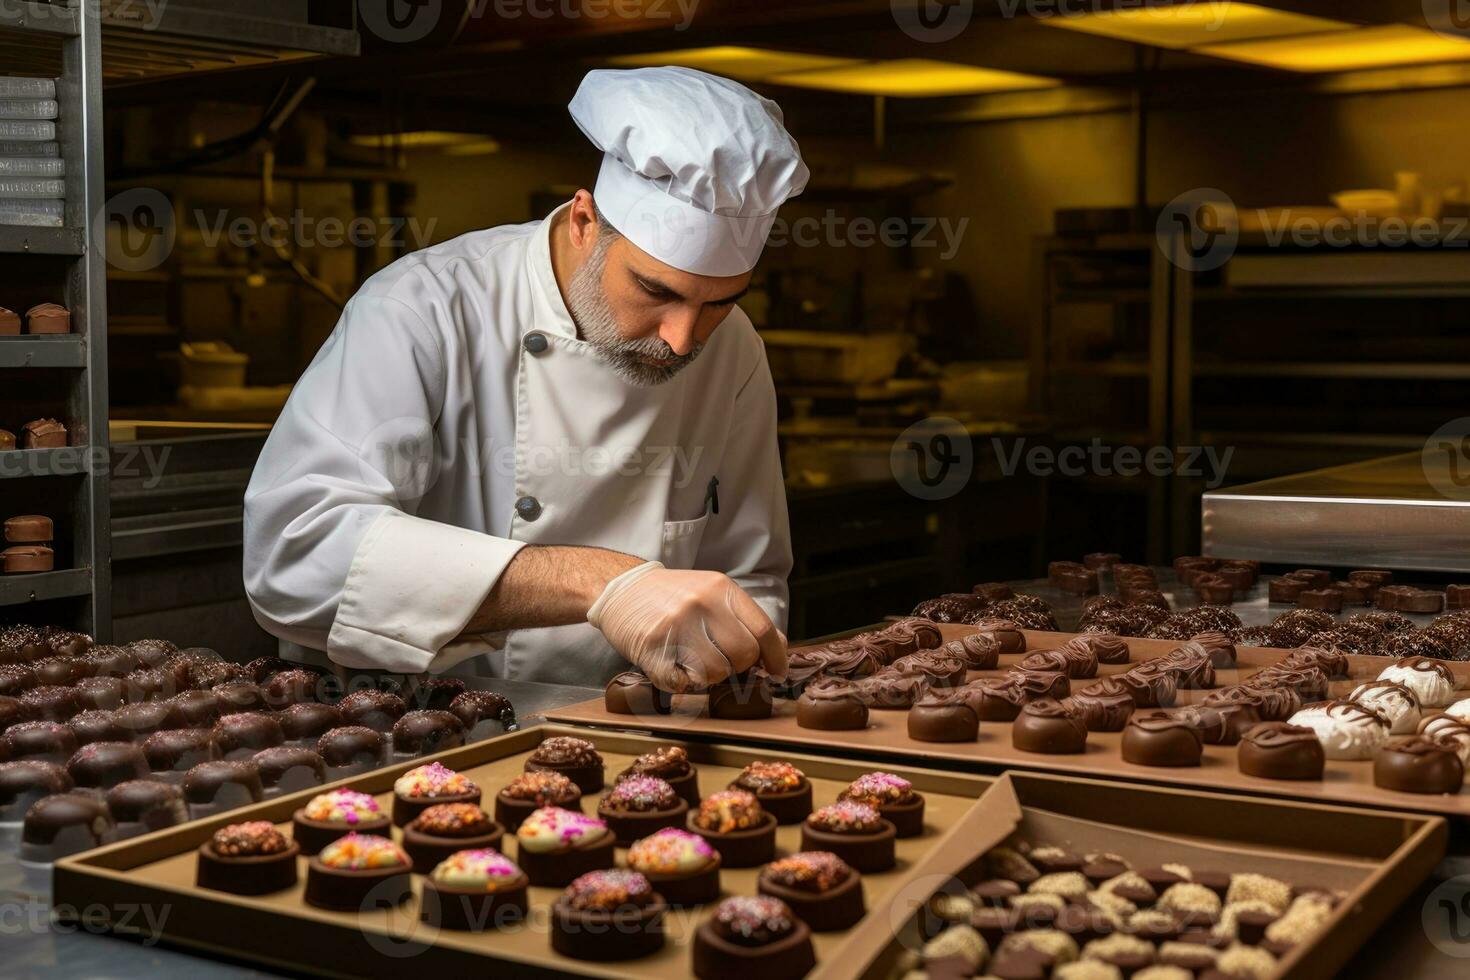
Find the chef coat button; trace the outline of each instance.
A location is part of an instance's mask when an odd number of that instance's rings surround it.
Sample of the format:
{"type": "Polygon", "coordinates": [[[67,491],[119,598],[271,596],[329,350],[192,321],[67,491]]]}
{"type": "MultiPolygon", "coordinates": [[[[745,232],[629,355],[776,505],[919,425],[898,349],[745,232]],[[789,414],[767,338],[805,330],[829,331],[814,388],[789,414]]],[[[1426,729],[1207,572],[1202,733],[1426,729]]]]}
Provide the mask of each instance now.
{"type": "Polygon", "coordinates": [[[533,332],[526,335],[523,339],[523,345],[526,351],[532,354],[541,354],[547,350],[549,343],[545,335],[539,332],[533,332]]]}
{"type": "Polygon", "coordinates": [[[542,505],[534,496],[523,496],[516,501],[515,507],[519,516],[526,521],[536,521],[542,514],[542,505]]]}

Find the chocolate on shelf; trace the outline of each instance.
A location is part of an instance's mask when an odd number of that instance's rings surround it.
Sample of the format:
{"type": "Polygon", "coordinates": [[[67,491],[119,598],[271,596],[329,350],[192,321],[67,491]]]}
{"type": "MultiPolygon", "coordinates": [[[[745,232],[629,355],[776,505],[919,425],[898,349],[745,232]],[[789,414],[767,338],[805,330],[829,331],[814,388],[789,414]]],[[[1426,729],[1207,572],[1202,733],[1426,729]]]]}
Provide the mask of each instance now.
{"type": "Polygon", "coordinates": [[[816,966],[809,928],[779,899],[768,896],[739,896],[725,899],[696,930],[693,949],[693,975],[701,980],[744,980],[754,975],[775,980],[799,980],[816,966]]]}
{"type": "Polygon", "coordinates": [[[858,688],[851,682],[837,677],[809,683],[798,699],[796,718],[798,727],[816,730],[860,730],[868,727],[869,717],[868,708],[858,688]]]}
{"type": "Polygon", "coordinates": [[[673,907],[697,905],[716,900],[720,893],[721,855],[701,836],[679,828],[666,827],[636,841],[629,847],[626,858],[629,869],[644,875],[656,891],[673,907]]]}
{"type": "Polygon", "coordinates": [[[1446,794],[1459,793],[1464,783],[1465,768],[1455,748],[1438,739],[1419,735],[1391,738],[1374,756],[1374,784],[1381,788],[1416,794],[1446,794]]]}
{"type": "Polygon", "coordinates": [[[812,786],[803,773],[793,765],[783,762],[756,761],[748,764],[730,785],[731,789],[744,790],[753,794],[763,810],[769,813],[781,824],[794,824],[804,819],[812,810],[812,786]]]}
{"type": "Polygon", "coordinates": [[[845,930],[857,923],[866,912],[860,873],[830,852],[799,852],[767,864],[760,873],[757,886],[759,894],[781,899],[814,932],[845,930]]]}
{"type": "Polygon", "coordinates": [[[540,770],[520,774],[498,792],[495,801],[494,815],[497,822],[514,832],[524,819],[537,809],[550,806],[575,811],[580,811],[582,791],[563,774],[552,770],[540,770]]]}
{"type": "Polygon", "coordinates": [[[853,800],[844,800],[813,811],[802,824],[801,847],[803,851],[825,851],[833,853],[859,872],[870,873],[885,871],[894,867],[896,831],[892,823],[882,818],[877,809],[853,800]]]}
{"type": "Polygon", "coordinates": [[[604,761],[590,741],[570,736],[553,736],[542,741],[532,753],[525,763],[525,770],[529,772],[548,770],[559,772],[568,777],[584,794],[600,792],[605,784],[604,761]]]}
{"type": "Polygon", "coordinates": [[[551,908],[551,944],[555,951],[575,959],[598,961],[619,961],[641,957],[659,950],[664,944],[663,919],[668,906],[644,876],[634,871],[610,869],[589,872],[573,880],[551,908]]]}
{"type": "Polygon", "coordinates": [[[115,828],[101,795],[82,791],[72,791],[45,796],[34,803],[25,814],[19,852],[20,860],[36,863],[49,863],[79,852],[91,849],[112,840],[115,828]]]}
{"type": "Polygon", "coordinates": [[[325,847],[309,860],[304,900],[309,904],[330,910],[357,911],[400,903],[411,896],[411,863],[401,848],[385,837],[349,833],[325,847]]]}
{"type": "Polygon", "coordinates": [[[329,844],[350,832],[384,836],[389,836],[391,824],[388,815],[373,796],[347,789],[337,789],[314,797],[292,814],[293,838],[300,846],[302,853],[309,856],[316,854],[329,844]]]}
{"type": "Polygon", "coordinates": [[[465,744],[466,731],[460,719],[446,710],[434,709],[410,710],[397,720],[392,727],[392,749],[396,754],[414,756],[432,754],[465,744]]]}
{"type": "Polygon", "coordinates": [[[427,874],[457,851],[468,849],[499,849],[505,830],[475,803],[449,803],[430,806],[403,828],[402,846],[411,858],[415,873],[427,874]]]}
{"type": "Polygon", "coordinates": [[[534,885],[561,886],[590,871],[613,868],[614,862],[615,837],[602,820],[564,809],[549,806],[535,810],[522,821],[515,833],[518,850],[516,860],[534,885]]]}
{"type": "Polygon", "coordinates": [[[1121,750],[1123,761],[1138,765],[1154,767],[1174,767],[1197,766],[1201,765],[1203,740],[1200,733],[1186,718],[1169,711],[1153,710],[1134,713],[1123,732],[1121,750]]]}
{"type": "Polygon", "coordinates": [[[742,789],[728,789],[711,794],[689,815],[688,824],[690,830],[703,838],[720,853],[724,865],[733,868],[758,866],[774,858],[777,822],[775,817],[764,810],[754,794],[742,789]]]}
{"type": "Polygon", "coordinates": [[[1028,703],[1012,725],[1012,745],[1020,751],[1047,754],[1079,754],[1086,751],[1087,729],[1085,722],[1056,699],[1040,699],[1028,703]]]}
{"type": "Polygon", "coordinates": [[[493,848],[458,850],[436,866],[424,880],[420,911],[420,919],[433,927],[472,931],[495,929],[523,920],[529,912],[527,893],[529,881],[525,873],[508,858],[493,848]]]}
{"type": "Polygon", "coordinates": [[[918,836],[923,831],[925,802],[923,795],[914,790],[911,781],[890,773],[875,771],[860,776],[839,794],[839,799],[860,802],[877,809],[880,815],[892,823],[899,838],[918,836]]]}

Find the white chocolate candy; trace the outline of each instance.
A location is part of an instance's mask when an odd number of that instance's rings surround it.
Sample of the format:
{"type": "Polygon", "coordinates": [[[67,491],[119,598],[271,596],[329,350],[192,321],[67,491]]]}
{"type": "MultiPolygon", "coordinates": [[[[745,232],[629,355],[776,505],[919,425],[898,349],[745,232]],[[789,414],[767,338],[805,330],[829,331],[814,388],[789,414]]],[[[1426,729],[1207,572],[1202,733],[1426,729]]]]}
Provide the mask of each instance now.
{"type": "Polygon", "coordinates": [[[1380,680],[1363,684],[1357,687],[1347,699],[1376,711],[1389,721],[1392,735],[1415,733],[1422,715],[1420,704],[1417,697],[1405,686],[1396,682],[1380,680]]]}
{"type": "Polygon", "coordinates": [[[1454,702],[1456,693],[1456,685],[1453,674],[1443,663],[1424,657],[1407,657],[1396,662],[1383,670],[1378,679],[1397,682],[1408,688],[1418,698],[1422,708],[1442,707],[1454,702]]]}
{"type": "Polygon", "coordinates": [[[1303,708],[1289,719],[1289,724],[1309,728],[1316,734],[1323,747],[1325,758],[1333,760],[1368,760],[1389,738],[1390,726],[1388,720],[1374,710],[1352,702],[1334,701],[1303,708]]]}
{"type": "Polygon", "coordinates": [[[1425,718],[1418,727],[1418,733],[1455,748],[1463,764],[1470,768],[1470,722],[1444,714],[1425,718]]]}
{"type": "Polygon", "coordinates": [[[1470,698],[1466,698],[1455,702],[1446,708],[1445,713],[1453,717],[1463,720],[1470,721],[1470,698]]]}

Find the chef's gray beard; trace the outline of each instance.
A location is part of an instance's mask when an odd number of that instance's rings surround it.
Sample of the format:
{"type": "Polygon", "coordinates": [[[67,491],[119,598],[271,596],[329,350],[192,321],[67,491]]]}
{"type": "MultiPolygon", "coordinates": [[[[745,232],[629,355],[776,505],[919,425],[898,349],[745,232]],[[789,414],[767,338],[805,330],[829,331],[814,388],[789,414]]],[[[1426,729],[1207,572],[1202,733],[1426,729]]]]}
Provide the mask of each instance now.
{"type": "Polygon", "coordinates": [[[697,357],[704,345],[697,345],[686,355],[678,357],[667,342],[657,337],[634,340],[626,340],[602,289],[602,281],[608,250],[620,235],[599,213],[598,218],[599,232],[591,254],[583,265],[573,276],[567,290],[567,305],[581,335],[622,378],[635,385],[649,387],[667,382],[697,357]],[[647,363],[649,358],[660,360],[675,359],[675,363],[663,366],[647,363]]]}

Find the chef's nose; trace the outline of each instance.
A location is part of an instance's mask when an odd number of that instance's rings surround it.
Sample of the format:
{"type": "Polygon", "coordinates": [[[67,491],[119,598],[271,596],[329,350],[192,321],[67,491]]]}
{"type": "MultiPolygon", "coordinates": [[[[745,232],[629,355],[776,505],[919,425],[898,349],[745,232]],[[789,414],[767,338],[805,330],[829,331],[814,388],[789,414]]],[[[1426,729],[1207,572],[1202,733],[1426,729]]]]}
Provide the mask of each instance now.
{"type": "Polygon", "coordinates": [[[660,324],[659,336],[672,350],[675,356],[685,356],[692,351],[697,341],[696,330],[698,319],[698,311],[682,308],[665,316],[660,324]]]}

